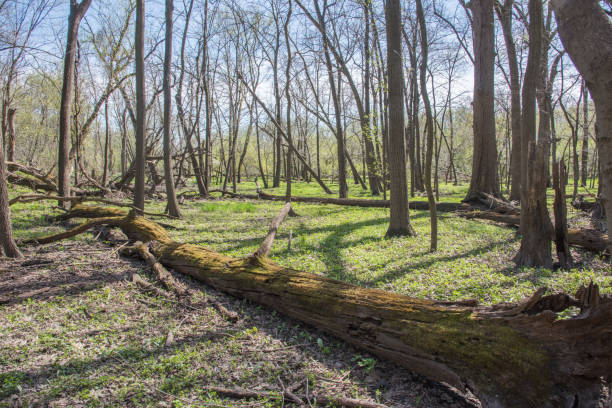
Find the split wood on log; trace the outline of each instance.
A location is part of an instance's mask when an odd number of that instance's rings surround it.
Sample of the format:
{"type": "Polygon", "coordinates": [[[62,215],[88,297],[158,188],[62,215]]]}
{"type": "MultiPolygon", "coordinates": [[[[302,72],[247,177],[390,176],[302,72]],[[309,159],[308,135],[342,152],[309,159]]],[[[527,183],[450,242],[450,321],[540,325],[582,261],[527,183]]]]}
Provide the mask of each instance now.
{"type": "MultiPolygon", "coordinates": [[[[140,216],[129,214],[120,217],[96,218],[84,224],[119,226],[130,239],[151,242],[151,251],[163,265],[190,276],[221,291],[261,304],[334,335],[356,346],[432,379],[447,383],[459,389],[470,389],[486,407],[552,407],[599,406],[600,400],[606,397],[603,380],[612,378],[612,299],[600,296],[595,286],[578,294],[576,298],[563,294],[544,296],[542,290],[519,304],[500,304],[489,307],[471,306],[469,302],[439,302],[366,288],[281,266],[264,257],[233,258],[196,245],[174,242],[160,226],[140,216]],[[570,306],[582,307],[580,316],[560,320],[556,314],[570,306]]],[[[44,242],[77,234],[71,231],[37,240],[44,242]]],[[[74,229],[83,232],[84,226],[74,229]]],[[[90,216],[97,211],[89,209],[90,216]]]]}

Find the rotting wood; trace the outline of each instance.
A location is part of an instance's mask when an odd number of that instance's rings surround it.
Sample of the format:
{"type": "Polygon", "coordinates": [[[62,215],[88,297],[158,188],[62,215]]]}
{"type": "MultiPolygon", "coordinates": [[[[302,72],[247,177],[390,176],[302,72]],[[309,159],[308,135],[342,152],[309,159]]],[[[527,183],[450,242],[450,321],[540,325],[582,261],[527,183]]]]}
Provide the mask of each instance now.
{"type": "Polygon", "coordinates": [[[150,252],[146,244],[137,240],[132,246],[124,247],[121,251],[122,255],[134,256],[136,254],[143,259],[149,268],[155,273],[156,279],[160,281],[164,287],[180,297],[184,297],[188,295],[187,289],[174,278],[150,252]]]}
{"type": "Polygon", "coordinates": [[[8,162],[6,163],[8,171],[15,172],[20,172],[33,177],[39,180],[40,182],[45,184],[57,191],[57,185],[56,181],[52,179],[41,170],[31,167],[25,166],[15,162],[8,162]]]}
{"type": "Polygon", "coordinates": [[[557,254],[561,268],[569,269],[573,262],[571,252],[569,251],[567,217],[567,208],[565,192],[567,183],[567,174],[563,160],[559,162],[555,160],[552,167],[553,181],[553,185],[555,193],[554,206],[554,240],[557,254]]]}
{"type": "MultiPolygon", "coordinates": [[[[599,295],[595,284],[572,297],[566,294],[543,296],[542,290],[519,304],[498,304],[490,307],[413,298],[399,294],[361,287],[320,276],[283,267],[264,257],[235,258],[211,251],[201,246],[174,242],[160,225],[132,213],[120,217],[96,218],[75,229],[83,232],[85,227],[104,223],[121,228],[128,237],[145,242],[151,241],[151,252],[166,267],[185,274],[226,293],[261,304],[334,335],[356,346],[434,380],[447,383],[461,390],[470,389],[486,407],[554,407],[595,406],[606,397],[602,377],[612,377],[612,298],[599,295]],[[571,306],[581,307],[581,315],[561,320],[556,314],[571,306]]],[[[77,234],[62,233],[36,241],[48,242],[77,234]]]]}
{"type": "MultiPolygon", "coordinates": [[[[187,307],[192,307],[191,298],[197,292],[186,287],[176,280],[150,252],[147,244],[137,241],[132,246],[124,247],[121,251],[122,255],[133,256],[136,254],[142,258],[155,274],[157,280],[161,282],[164,287],[186,302],[181,304],[187,307]]],[[[231,321],[236,321],[240,318],[238,314],[225,308],[221,303],[212,297],[206,296],[204,301],[211,304],[222,316],[231,321]]],[[[154,292],[158,288],[136,275],[134,275],[133,279],[135,283],[148,288],[148,285],[152,286],[154,292]]],[[[158,292],[165,297],[169,296],[164,292],[158,292]]]]}

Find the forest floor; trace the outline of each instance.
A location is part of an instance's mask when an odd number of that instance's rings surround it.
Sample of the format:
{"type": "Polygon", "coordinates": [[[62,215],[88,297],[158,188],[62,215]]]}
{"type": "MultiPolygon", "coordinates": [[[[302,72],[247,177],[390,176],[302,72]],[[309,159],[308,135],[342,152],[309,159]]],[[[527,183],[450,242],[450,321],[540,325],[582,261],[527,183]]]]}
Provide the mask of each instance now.
{"type": "MultiPolygon", "coordinates": [[[[132,406],[273,407],[291,404],[281,397],[283,387],[294,389],[297,395],[312,395],[341,396],[379,402],[394,407],[466,407],[475,405],[448,388],[359,351],[334,338],[254,304],[223,295],[187,278],[178,277],[203,294],[192,309],[143,290],[132,282],[133,273],[152,279],[141,262],[119,256],[116,248],[96,239],[96,231],[57,244],[25,247],[25,261],[0,260],[0,406],[132,406]],[[215,385],[278,393],[259,400],[226,399],[207,389],[215,385]],[[205,301],[211,296],[241,316],[237,322],[228,321],[205,301]]],[[[453,213],[440,213],[439,250],[430,254],[428,211],[411,211],[411,219],[419,237],[383,239],[388,224],[389,210],[295,203],[296,217],[287,218],[281,227],[270,257],[280,264],[365,286],[441,300],[475,298],[484,304],[518,300],[542,286],[571,293],[592,280],[606,292],[612,291],[612,269],[599,255],[572,249],[576,265],[572,270],[516,269],[511,260],[520,245],[516,230],[487,221],[462,219],[453,213]]],[[[209,200],[186,200],[182,206],[183,220],[163,220],[174,240],[198,244],[227,255],[242,256],[254,252],[283,203],[214,198],[209,200]]],[[[13,205],[12,216],[16,238],[24,239],[61,231],[66,226],[50,223],[49,216],[59,213],[52,202],[13,205]]],[[[441,201],[459,202],[467,186],[442,186],[441,201]]],[[[294,195],[322,195],[315,185],[295,184],[294,195]]],[[[589,219],[569,206],[571,225],[587,225],[589,219]]],[[[147,210],[163,212],[164,202],[147,202],[147,210]]],[[[244,182],[238,191],[254,192],[255,185],[244,182]]],[[[282,195],[283,188],[265,191],[282,195]]],[[[10,190],[13,197],[26,190],[10,190]]]]}

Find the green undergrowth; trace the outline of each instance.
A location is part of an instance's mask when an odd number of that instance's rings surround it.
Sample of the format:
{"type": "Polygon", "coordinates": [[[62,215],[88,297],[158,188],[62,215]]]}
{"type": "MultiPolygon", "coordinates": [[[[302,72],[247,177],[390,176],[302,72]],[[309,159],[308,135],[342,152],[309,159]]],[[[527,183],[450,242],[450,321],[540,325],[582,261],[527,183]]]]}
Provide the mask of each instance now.
{"type": "MultiPolygon", "coordinates": [[[[429,215],[427,211],[411,211],[411,221],[417,233],[416,237],[384,239],[389,217],[389,209],[293,203],[297,217],[288,217],[281,226],[270,255],[271,259],[283,265],[364,286],[392,291],[413,296],[447,300],[474,298],[484,303],[519,300],[541,286],[573,293],[580,285],[593,281],[601,286],[604,292],[609,292],[612,285],[612,271],[598,255],[575,250],[576,267],[569,271],[534,268],[517,269],[511,261],[519,246],[520,238],[514,229],[479,220],[467,220],[450,213],[439,213],[439,233],[438,252],[429,252],[429,215]]],[[[173,227],[168,231],[175,241],[201,245],[230,256],[241,257],[254,252],[267,232],[270,221],[279,211],[283,203],[251,200],[222,199],[218,196],[209,200],[186,200],[181,207],[183,220],[161,220],[173,227]]],[[[12,216],[17,238],[29,238],[59,231],[63,227],[47,222],[48,214],[56,214],[54,201],[12,206],[12,216]]],[[[449,201],[459,201],[465,194],[467,186],[442,185],[441,197],[449,201]]],[[[320,188],[316,183],[294,183],[295,195],[321,195],[320,188]]],[[[159,201],[147,202],[147,211],[163,212],[166,203],[159,201]]],[[[241,183],[239,191],[248,192],[255,189],[254,183],[241,183]]],[[[84,234],[73,239],[92,240],[92,234],[84,234]]],[[[579,215],[569,204],[570,218],[579,215]]],[[[281,194],[282,187],[271,192],[281,194]]]]}
{"type": "MultiPolygon", "coordinates": [[[[357,353],[339,341],[280,317],[277,313],[247,302],[225,299],[226,305],[242,315],[238,324],[227,321],[206,303],[198,310],[186,310],[151,294],[146,294],[128,280],[130,273],[148,274],[142,263],[113,259],[113,249],[95,242],[95,234],[88,233],[31,251],[52,251],[57,262],[24,270],[22,280],[4,294],[25,296],[13,304],[0,304],[0,408],[16,406],[99,406],[170,407],[193,406],[218,407],[247,406],[276,407],[283,404],[280,395],[253,401],[229,399],[206,390],[209,385],[278,391],[280,378],[285,385],[308,380],[309,387],[318,392],[378,400],[388,389],[367,383],[366,379],[398,371],[381,368],[386,363],[357,353]],[[102,283],[96,273],[114,278],[102,283]]],[[[517,270],[511,260],[520,245],[516,230],[483,221],[463,219],[452,213],[439,213],[439,251],[429,252],[429,212],[411,211],[411,220],[418,236],[384,239],[390,210],[293,203],[297,217],[288,217],[280,227],[270,257],[279,264],[360,285],[414,296],[445,300],[475,298],[484,303],[518,300],[544,285],[555,291],[573,292],[581,285],[593,281],[600,284],[603,292],[611,292],[612,274],[609,265],[596,255],[574,251],[578,265],[569,272],[530,268],[517,270]]],[[[161,219],[173,240],[198,245],[236,257],[244,257],[256,250],[283,204],[279,202],[221,199],[218,195],[208,200],[186,200],[181,206],[183,220],[161,219]]],[[[66,227],[51,221],[50,216],[61,214],[53,201],[12,205],[13,230],[19,240],[63,231],[66,227]]],[[[401,387],[415,390],[402,406],[445,406],[431,390],[427,391],[403,373],[401,387]]],[[[443,186],[441,200],[458,202],[465,194],[466,186],[443,186]]],[[[295,195],[321,195],[318,185],[298,183],[294,187],[295,195]]],[[[149,201],[146,205],[149,212],[163,212],[165,203],[149,201]]],[[[10,190],[11,197],[30,192],[22,188],[10,190]]],[[[580,216],[570,207],[570,218],[580,216]]],[[[283,195],[283,186],[271,192],[283,195]]],[[[240,185],[247,193],[252,186],[240,185]]]]}

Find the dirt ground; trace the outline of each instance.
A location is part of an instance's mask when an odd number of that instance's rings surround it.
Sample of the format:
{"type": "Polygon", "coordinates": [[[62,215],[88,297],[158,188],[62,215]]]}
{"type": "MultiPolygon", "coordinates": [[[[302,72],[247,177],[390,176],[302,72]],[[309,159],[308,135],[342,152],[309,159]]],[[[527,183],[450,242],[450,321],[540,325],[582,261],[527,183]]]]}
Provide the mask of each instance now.
{"type": "Polygon", "coordinates": [[[316,407],[316,396],[345,397],[380,403],[390,407],[439,407],[458,408],[480,406],[477,400],[466,398],[447,386],[430,381],[390,362],[379,360],[319,331],[254,304],[236,299],[203,286],[187,277],[175,275],[180,281],[201,293],[189,307],[172,298],[146,292],[131,280],[136,273],[155,283],[142,262],[118,255],[118,247],[94,240],[95,232],[85,241],[75,241],[25,248],[25,260],[0,260],[0,407],[42,406],[59,407],[103,406],[195,406],[199,407],[260,406],[264,407],[295,406],[282,398],[282,389],[289,389],[316,407]],[[235,387],[261,392],[277,392],[278,398],[245,399],[224,397],[209,390],[212,386],[235,387]],[[211,305],[211,297],[240,316],[235,323],[221,315],[211,305]]]}

